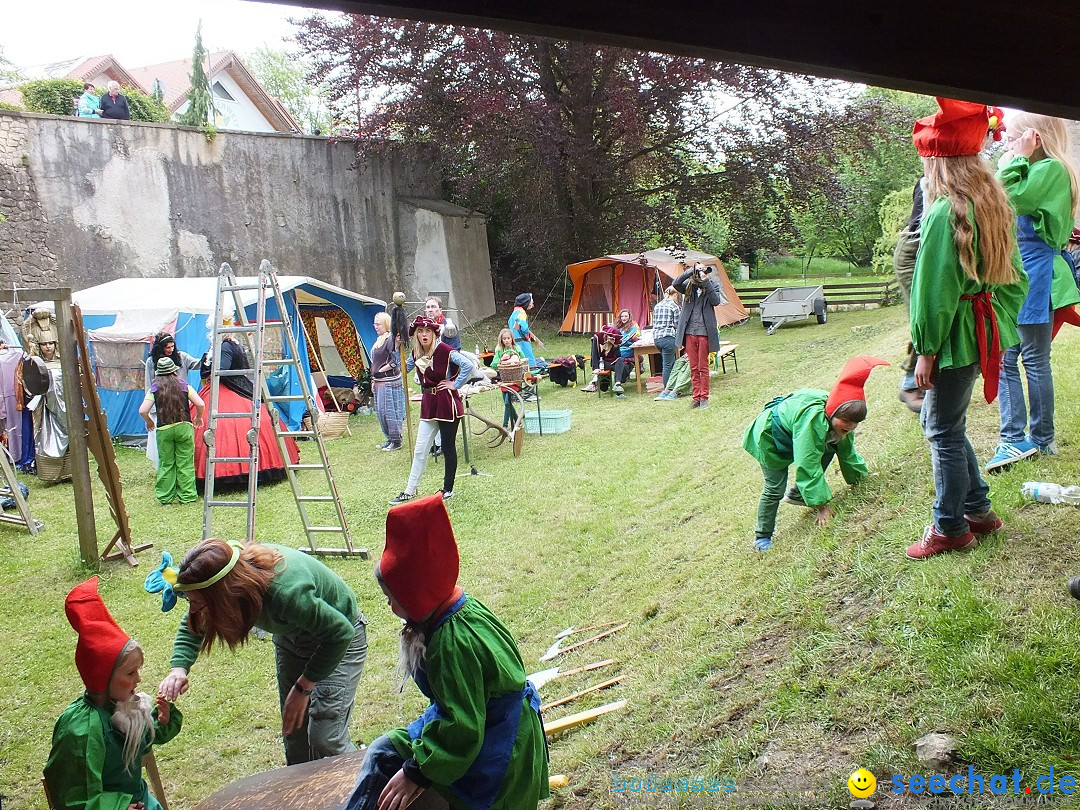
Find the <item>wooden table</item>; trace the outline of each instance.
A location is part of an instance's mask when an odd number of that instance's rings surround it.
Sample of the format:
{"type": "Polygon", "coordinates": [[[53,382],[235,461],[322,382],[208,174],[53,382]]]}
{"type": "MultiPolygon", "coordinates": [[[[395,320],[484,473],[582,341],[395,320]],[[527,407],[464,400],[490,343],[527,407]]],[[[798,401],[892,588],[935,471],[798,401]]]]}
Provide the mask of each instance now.
{"type": "MultiPolygon", "coordinates": [[[[641,361],[643,357],[649,358],[650,370],[652,366],[651,356],[661,357],[661,349],[654,344],[639,344],[633,346],[633,361],[637,387],[637,391],[639,395],[643,393],[642,386],[641,361]]],[[[681,346],[675,346],[675,357],[678,358],[682,352],[681,346]]]]}
{"type": "MultiPolygon", "coordinates": [[[[232,783],[196,805],[195,810],[341,810],[353,791],[365,752],[355,752],[261,773],[232,783]]],[[[447,810],[447,803],[433,790],[427,790],[410,806],[410,810],[447,810]]]]}

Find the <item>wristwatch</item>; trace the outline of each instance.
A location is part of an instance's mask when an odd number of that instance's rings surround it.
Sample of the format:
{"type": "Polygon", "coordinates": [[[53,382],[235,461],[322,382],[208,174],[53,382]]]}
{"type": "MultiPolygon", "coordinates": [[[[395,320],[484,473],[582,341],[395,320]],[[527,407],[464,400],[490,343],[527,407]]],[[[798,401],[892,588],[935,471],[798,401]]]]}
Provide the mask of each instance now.
{"type": "Polygon", "coordinates": [[[293,689],[299,692],[305,696],[309,696],[313,693],[313,689],[308,689],[301,686],[299,682],[294,682],[293,689]]]}

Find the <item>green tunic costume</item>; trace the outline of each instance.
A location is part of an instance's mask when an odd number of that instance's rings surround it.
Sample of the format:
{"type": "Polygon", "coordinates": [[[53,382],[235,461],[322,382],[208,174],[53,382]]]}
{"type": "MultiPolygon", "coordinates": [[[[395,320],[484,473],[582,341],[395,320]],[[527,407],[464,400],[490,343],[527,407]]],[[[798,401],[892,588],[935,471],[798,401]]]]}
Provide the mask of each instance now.
{"type": "MultiPolygon", "coordinates": [[[[824,409],[830,392],[816,389],[802,389],[770,403],[744,433],[743,446],[762,466],[771,469],[785,469],[795,463],[796,485],[808,507],[819,508],[833,499],[822,465],[830,423],[824,409]]],[[[854,435],[853,431],[835,444],[835,454],[845,481],[853,485],[867,475],[867,466],[854,448],[854,435]]]]}
{"type": "Polygon", "coordinates": [[[1080,294],[1070,268],[1062,253],[1074,228],[1074,213],[1071,184],[1068,172],[1061,162],[1050,157],[1032,163],[1028,158],[1015,157],[999,169],[997,176],[1002,184],[1017,215],[1030,217],[1036,235],[1058,253],[1053,257],[1053,272],[1050,293],[1050,310],[1080,303],[1080,294]]]}
{"type": "MultiPolygon", "coordinates": [[[[910,307],[910,321],[912,340],[917,354],[937,356],[936,369],[963,367],[980,361],[974,310],[970,300],[962,300],[962,296],[990,292],[999,335],[999,347],[1004,350],[1021,342],[1016,326],[1018,313],[1026,295],[1028,286],[1018,250],[1014,253],[1013,262],[1020,280],[1016,283],[999,285],[978,283],[969,278],[961,267],[950,220],[951,207],[947,198],[941,197],[931,205],[923,221],[920,247],[912,280],[910,307]]],[[[976,229],[974,248],[978,251],[978,233],[976,229]]],[[[974,223],[973,213],[969,212],[969,218],[974,223]]],[[[987,328],[987,342],[991,332],[987,328]]]]}
{"type": "Polygon", "coordinates": [[[84,695],[73,702],[57,720],[54,728],[51,753],[44,770],[46,782],[56,810],[125,810],[134,802],[142,802],[147,810],[160,810],[161,805],[149,791],[142,774],[141,760],[154,744],[162,744],[169,741],[179,733],[182,723],[182,714],[173,705],[168,724],[158,724],[156,706],[152,711],[154,721],[152,741],[149,734],[129,770],[123,766],[124,736],[110,724],[111,710],[97,706],[84,695]]]}
{"type": "MultiPolygon", "coordinates": [[[[355,594],[340,577],[316,559],[292,548],[271,544],[263,544],[282,555],[264,601],[262,614],[254,626],[269,633],[290,636],[305,636],[320,642],[302,674],[316,683],[330,675],[342,660],[355,634],[354,624],[359,614],[355,594]]],[[[189,629],[188,616],[184,616],[176,636],[170,665],[190,670],[197,657],[202,639],[189,629]]]]}
{"type": "Polygon", "coordinates": [[[495,615],[481,603],[466,594],[428,637],[424,667],[416,676],[417,685],[433,702],[427,711],[408,728],[391,729],[387,735],[402,758],[411,759],[454,808],[490,807],[494,810],[517,810],[536,807],[539,800],[548,796],[548,773],[546,743],[538,712],[527,694],[525,669],[515,639],[495,615]],[[513,717],[519,717],[513,738],[499,733],[513,728],[513,717]],[[463,789],[476,795],[463,796],[463,789]]]}

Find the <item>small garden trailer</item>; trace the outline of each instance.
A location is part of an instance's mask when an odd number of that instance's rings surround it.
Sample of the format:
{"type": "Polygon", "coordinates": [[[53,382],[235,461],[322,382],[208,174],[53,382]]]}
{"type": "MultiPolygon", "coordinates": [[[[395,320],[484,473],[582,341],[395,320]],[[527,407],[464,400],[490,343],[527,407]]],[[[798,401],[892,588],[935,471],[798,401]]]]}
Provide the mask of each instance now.
{"type": "Polygon", "coordinates": [[[759,308],[762,325],[767,329],[767,334],[772,335],[783,323],[815,317],[820,325],[827,322],[827,305],[822,285],[816,286],[797,286],[777,288],[760,302],[759,308]]]}

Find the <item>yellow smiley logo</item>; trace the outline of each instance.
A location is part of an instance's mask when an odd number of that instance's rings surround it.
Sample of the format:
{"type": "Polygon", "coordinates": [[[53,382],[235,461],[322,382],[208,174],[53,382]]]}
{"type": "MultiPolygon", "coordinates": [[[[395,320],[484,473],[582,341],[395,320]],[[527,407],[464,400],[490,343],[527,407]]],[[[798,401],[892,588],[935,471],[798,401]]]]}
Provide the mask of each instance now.
{"type": "Polygon", "coordinates": [[[876,789],[876,778],[871,772],[864,768],[860,768],[850,774],[847,784],[849,790],[852,795],[857,798],[864,799],[872,795],[876,789]]]}

